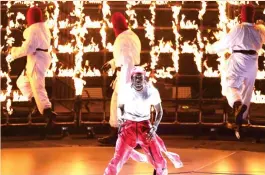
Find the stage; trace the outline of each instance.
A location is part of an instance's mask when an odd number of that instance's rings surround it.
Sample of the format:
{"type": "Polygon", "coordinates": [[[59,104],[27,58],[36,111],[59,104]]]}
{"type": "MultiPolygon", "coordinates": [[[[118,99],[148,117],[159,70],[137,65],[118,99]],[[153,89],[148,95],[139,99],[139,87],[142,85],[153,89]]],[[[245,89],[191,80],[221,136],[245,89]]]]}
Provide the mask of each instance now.
{"type": "MultiPolygon", "coordinates": [[[[30,138],[13,137],[7,138],[2,138],[1,162],[2,166],[1,171],[2,175],[89,175],[102,175],[105,168],[113,155],[114,147],[99,146],[96,139],[86,139],[79,136],[69,136],[61,140],[55,139],[38,140],[30,138]]],[[[265,149],[264,142],[259,144],[253,143],[251,139],[247,139],[241,142],[237,141],[232,137],[221,138],[221,141],[208,140],[207,138],[193,139],[187,136],[162,136],[169,150],[179,154],[184,164],[184,168],[175,169],[168,159],[168,166],[169,174],[194,174],[198,175],[217,174],[229,174],[238,175],[247,174],[251,175],[258,174],[265,174],[265,149]]],[[[139,175],[151,175],[153,171],[151,164],[141,163],[137,163],[130,159],[123,167],[119,175],[126,175],[130,174],[139,175]]]]}

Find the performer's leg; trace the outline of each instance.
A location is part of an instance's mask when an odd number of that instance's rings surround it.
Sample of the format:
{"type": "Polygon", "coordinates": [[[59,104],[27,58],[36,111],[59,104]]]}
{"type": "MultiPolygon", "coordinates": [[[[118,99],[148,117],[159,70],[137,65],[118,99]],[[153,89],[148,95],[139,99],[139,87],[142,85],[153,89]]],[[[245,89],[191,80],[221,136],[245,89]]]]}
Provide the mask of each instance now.
{"type": "Polygon", "coordinates": [[[57,114],[52,111],[51,107],[51,103],[49,100],[45,87],[45,72],[40,71],[37,67],[35,67],[32,74],[29,78],[32,91],[38,108],[41,114],[45,115],[43,116],[49,119],[49,125],[55,119],[57,114]]]}
{"type": "Polygon", "coordinates": [[[128,159],[129,158],[131,153],[133,149],[132,147],[128,145],[122,137],[123,136],[119,136],[118,140],[117,141],[114,156],[110,162],[105,170],[104,175],[114,175],[118,174],[124,164],[128,159]]]}
{"type": "Polygon", "coordinates": [[[45,108],[51,108],[51,103],[49,100],[45,87],[45,77],[44,73],[38,71],[37,67],[35,67],[33,73],[32,72],[32,76],[29,77],[30,83],[32,89],[33,95],[35,99],[36,103],[41,114],[43,114],[45,108]]]}
{"type": "Polygon", "coordinates": [[[234,103],[238,101],[238,102],[242,102],[240,91],[240,90],[239,88],[231,87],[227,87],[227,95],[226,97],[230,106],[233,108],[234,107],[234,103]]]}
{"type": "Polygon", "coordinates": [[[31,117],[32,116],[36,116],[41,115],[38,109],[36,104],[35,99],[33,96],[33,93],[31,87],[29,78],[25,75],[24,71],[23,71],[17,80],[17,86],[20,90],[22,92],[23,96],[25,96],[31,101],[32,105],[31,117]]]}
{"type": "Polygon", "coordinates": [[[17,86],[23,95],[24,96],[28,98],[28,100],[31,100],[32,96],[33,98],[33,93],[31,87],[30,82],[27,76],[25,74],[24,76],[24,71],[23,71],[17,80],[16,85],[17,83],[17,86]]]}
{"type": "Polygon", "coordinates": [[[154,167],[157,175],[163,175],[167,174],[167,162],[165,158],[163,156],[159,146],[156,142],[156,137],[152,138],[152,139],[150,142],[147,138],[147,133],[149,132],[150,128],[150,121],[145,121],[147,122],[142,123],[142,125],[137,128],[138,136],[139,143],[142,148],[147,156],[148,160],[154,167]]]}
{"type": "Polygon", "coordinates": [[[154,139],[150,141],[149,144],[145,143],[141,143],[140,145],[144,151],[147,156],[148,159],[150,163],[154,166],[156,173],[156,175],[167,175],[168,173],[167,166],[167,162],[165,158],[163,156],[161,151],[160,150],[159,146],[157,145],[155,140],[154,139]]]}
{"type": "Polygon", "coordinates": [[[103,144],[115,144],[118,137],[118,127],[117,110],[117,99],[118,95],[116,91],[114,91],[111,98],[110,109],[110,118],[109,122],[111,127],[110,129],[111,131],[110,135],[102,138],[99,138],[98,141],[103,144]]]}
{"type": "Polygon", "coordinates": [[[249,109],[251,100],[254,87],[255,79],[256,78],[249,80],[247,80],[245,81],[241,91],[242,101],[243,104],[246,105],[247,109],[243,114],[242,118],[245,119],[247,119],[249,109]]]}
{"type": "Polygon", "coordinates": [[[118,98],[118,93],[115,91],[114,91],[111,98],[110,109],[110,118],[109,122],[111,127],[118,128],[118,121],[117,110],[118,106],[117,102],[118,98]]]}

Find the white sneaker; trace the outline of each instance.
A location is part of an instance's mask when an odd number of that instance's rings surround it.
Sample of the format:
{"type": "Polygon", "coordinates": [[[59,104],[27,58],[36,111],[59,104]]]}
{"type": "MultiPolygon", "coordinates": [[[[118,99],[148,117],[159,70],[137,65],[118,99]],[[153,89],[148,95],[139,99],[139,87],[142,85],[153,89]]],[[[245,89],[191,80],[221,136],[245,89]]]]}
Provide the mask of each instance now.
{"type": "Polygon", "coordinates": [[[235,135],[239,141],[240,138],[240,134],[238,130],[235,130],[235,135]]]}

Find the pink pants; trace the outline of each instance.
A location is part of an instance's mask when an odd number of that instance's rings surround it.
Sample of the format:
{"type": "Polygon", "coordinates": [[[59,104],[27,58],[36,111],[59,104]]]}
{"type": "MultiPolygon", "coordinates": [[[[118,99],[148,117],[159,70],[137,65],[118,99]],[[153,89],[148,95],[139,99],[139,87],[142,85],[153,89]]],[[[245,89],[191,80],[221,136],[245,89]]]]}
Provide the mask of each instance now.
{"type": "Polygon", "coordinates": [[[162,155],[159,145],[157,144],[156,137],[155,137],[150,141],[147,140],[147,133],[149,132],[151,125],[149,120],[142,121],[140,122],[136,122],[127,120],[127,121],[123,123],[121,127],[116,145],[114,156],[108,165],[108,166],[105,170],[105,175],[114,175],[118,174],[122,167],[124,163],[128,160],[137,144],[141,146],[147,157],[149,162],[153,165],[156,170],[157,175],[164,175],[168,174],[167,171],[167,161],[162,155]]]}

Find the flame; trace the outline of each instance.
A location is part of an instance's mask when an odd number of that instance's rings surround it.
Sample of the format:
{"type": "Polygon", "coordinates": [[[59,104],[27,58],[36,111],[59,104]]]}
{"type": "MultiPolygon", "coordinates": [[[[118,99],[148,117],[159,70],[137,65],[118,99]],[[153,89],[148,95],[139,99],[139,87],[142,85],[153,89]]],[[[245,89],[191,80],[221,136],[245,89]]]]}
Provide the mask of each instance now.
{"type": "Polygon", "coordinates": [[[69,19],[65,19],[67,20],[59,21],[59,28],[62,29],[67,28],[72,26],[69,24],[69,19]]]}
{"type": "MultiPolygon", "coordinates": [[[[154,2],[158,5],[164,5],[168,3],[168,1],[157,0],[154,2]]],[[[149,5],[153,3],[153,1],[149,0],[144,0],[140,1],[140,2],[145,5],[149,5]]]]}
{"type": "Polygon", "coordinates": [[[110,7],[107,2],[108,1],[103,1],[102,7],[103,19],[108,25],[108,27],[113,27],[111,22],[110,21],[107,17],[108,16],[112,15],[111,14],[110,7]]]}
{"type": "Polygon", "coordinates": [[[13,91],[13,101],[28,101],[28,97],[21,95],[20,95],[18,91],[13,91]]]}
{"type": "Polygon", "coordinates": [[[218,70],[213,71],[213,68],[212,67],[208,67],[206,59],[203,63],[204,67],[205,65],[206,71],[204,72],[204,76],[207,77],[219,77],[219,75],[220,75],[218,70]]]}
{"type": "MultiPolygon", "coordinates": [[[[227,25],[229,22],[229,21],[226,14],[226,1],[217,1],[218,5],[219,13],[219,22],[217,25],[217,29],[218,27],[219,31],[213,33],[216,39],[219,40],[227,34],[227,25]]],[[[204,63],[204,67],[205,65],[206,70],[203,74],[207,77],[217,77],[221,72],[221,77],[225,75],[225,71],[226,70],[222,69],[225,64],[225,52],[221,52],[223,53],[218,53],[219,58],[216,60],[220,62],[218,66],[218,71],[213,71],[212,68],[208,67],[206,63],[205,61],[204,63]]],[[[211,48],[211,44],[207,41],[207,38],[204,38],[207,42],[205,50],[207,54],[210,48],[211,48]]],[[[231,24],[233,24],[232,22],[231,24]]]]}
{"type": "Polygon", "coordinates": [[[237,5],[239,5],[244,4],[249,2],[247,1],[240,1],[228,0],[227,2],[230,4],[237,5]]]}
{"type": "Polygon", "coordinates": [[[87,3],[96,4],[101,4],[101,0],[91,0],[87,1],[87,3]]]}
{"type": "Polygon", "coordinates": [[[76,17],[80,19],[75,24],[75,25],[70,32],[70,34],[74,35],[76,40],[75,50],[78,52],[75,55],[75,67],[73,73],[74,84],[75,84],[76,95],[81,95],[82,93],[83,87],[85,83],[83,79],[82,81],[83,73],[82,65],[83,57],[83,48],[84,50],[83,43],[86,37],[84,37],[88,32],[86,28],[82,25],[84,20],[83,17],[85,16],[83,12],[84,8],[83,5],[83,1],[73,1],[75,8],[75,10],[69,14],[76,17]]]}
{"type": "Polygon", "coordinates": [[[168,78],[172,79],[173,77],[170,72],[176,71],[175,70],[175,68],[168,67],[166,68],[163,67],[162,69],[156,69],[155,77],[158,78],[168,78]]]}
{"type": "Polygon", "coordinates": [[[111,26],[112,28],[112,25],[107,17],[109,15],[111,15],[110,8],[107,2],[105,0],[104,2],[103,0],[102,5],[103,20],[102,25],[100,30],[100,34],[102,38],[102,44],[105,49],[106,47],[106,29],[107,27],[106,22],[110,28],[111,26]]]}
{"type": "Polygon", "coordinates": [[[21,4],[32,7],[34,6],[34,1],[14,1],[14,4],[21,4]]]}
{"type": "Polygon", "coordinates": [[[74,84],[76,92],[74,93],[77,95],[82,95],[83,88],[86,83],[85,81],[80,78],[75,77],[73,78],[74,80],[74,84]]]}
{"type": "Polygon", "coordinates": [[[6,108],[9,115],[12,115],[13,111],[12,107],[12,103],[11,99],[7,99],[6,108]]]}
{"type": "Polygon", "coordinates": [[[89,46],[84,46],[84,50],[85,54],[87,52],[99,52],[99,48],[97,43],[96,45],[93,41],[93,36],[91,39],[91,44],[87,45],[89,46]]]}
{"type": "Polygon", "coordinates": [[[202,8],[199,12],[198,18],[201,20],[203,19],[203,15],[204,15],[206,11],[207,3],[203,0],[202,3],[202,8]]]}
{"type": "Polygon", "coordinates": [[[107,43],[106,49],[107,49],[111,52],[113,52],[113,45],[111,43],[107,43]]]}
{"type": "Polygon", "coordinates": [[[103,22],[99,21],[92,21],[89,16],[86,16],[85,19],[84,27],[87,28],[100,28],[101,27],[101,23],[103,22]]]}
{"type": "Polygon", "coordinates": [[[6,100],[6,94],[3,92],[1,92],[0,95],[0,101],[2,102],[6,100]]]}
{"type": "MultiPolygon", "coordinates": [[[[25,20],[25,18],[24,14],[23,14],[20,12],[18,12],[16,18],[16,23],[15,24],[11,24],[9,25],[13,28],[14,26],[14,28],[18,28],[22,25],[20,24],[19,24],[18,20],[25,20]]],[[[9,21],[12,23],[13,23],[13,21],[9,21]]]]}
{"type": "Polygon", "coordinates": [[[181,6],[172,6],[173,15],[174,21],[172,21],[172,26],[173,32],[175,36],[175,43],[176,49],[172,54],[172,59],[174,63],[174,67],[176,72],[178,72],[179,68],[178,59],[179,61],[179,52],[180,54],[179,47],[180,47],[179,40],[181,37],[178,31],[178,28],[177,27],[179,23],[178,18],[181,8],[181,6]]]}
{"type": "Polygon", "coordinates": [[[198,25],[196,23],[195,25],[195,20],[192,21],[192,22],[189,20],[186,21],[186,23],[184,22],[185,16],[186,15],[182,14],[182,18],[180,22],[180,28],[183,29],[198,29],[198,25]]]}
{"type": "MultiPolygon", "coordinates": [[[[6,84],[7,86],[5,97],[9,99],[7,99],[6,108],[9,115],[11,115],[13,112],[13,110],[11,106],[12,105],[12,101],[10,100],[11,90],[12,90],[11,79],[9,75],[9,74],[11,70],[11,66],[10,64],[13,58],[12,57],[9,53],[6,57],[6,61],[8,66],[8,72],[5,76],[7,80],[6,84]]],[[[8,36],[11,34],[11,30],[10,30],[12,22],[10,24],[11,19],[8,23],[8,26],[6,28],[6,34],[4,38],[6,41],[8,47],[10,47],[12,46],[14,42],[14,38],[8,36]]],[[[12,5],[11,2],[7,2],[6,7],[7,5],[7,16],[10,18],[12,14],[10,11],[9,11],[12,5]]]]}
{"type": "MultiPolygon", "coordinates": [[[[82,77],[102,76],[98,69],[90,67],[87,63],[84,69],[81,64],[83,60],[83,54],[87,52],[100,52],[99,45],[94,42],[92,37],[90,43],[85,46],[83,44],[86,38],[85,37],[88,33],[88,28],[100,28],[100,34],[102,38],[102,46],[111,52],[113,51],[113,45],[106,42],[106,29],[113,27],[109,19],[110,13],[110,7],[106,1],[73,1],[75,9],[70,15],[74,16],[78,18],[76,22],[72,23],[67,19],[58,22],[59,12],[59,1],[48,1],[48,3],[52,2],[53,4],[48,7],[53,7],[53,11],[50,15],[47,10],[46,14],[48,17],[47,23],[52,32],[52,37],[54,40],[53,46],[49,50],[51,51],[52,61],[51,69],[46,72],[45,77],[53,77],[57,69],[56,64],[57,66],[58,59],[56,53],[62,53],[75,54],[75,67],[72,69],[67,69],[59,68],[58,77],[75,77],[73,81],[82,82],[82,77]],[[90,16],[86,16],[83,12],[84,8],[84,3],[102,4],[102,9],[103,19],[99,21],[92,21],[90,16]],[[70,41],[64,45],[59,45],[59,30],[64,28],[71,28],[71,34],[75,36],[76,45],[73,45],[74,42],[70,41]],[[77,73],[80,74],[79,78],[75,78],[77,73]]],[[[158,45],[155,45],[155,37],[154,33],[155,29],[155,9],[157,5],[163,5],[169,3],[166,1],[146,1],[127,1],[126,8],[127,8],[126,12],[132,25],[131,26],[133,29],[138,27],[137,15],[133,7],[139,4],[150,4],[151,19],[145,21],[144,25],[146,33],[145,35],[149,40],[149,44],[151,47],[150,56],[151,54],[151,69],[155,69],[160,53],[172,53],[172,59],[174,64],[174,68],[170,67],[153,70],[154,76],[150,78],[152,82],[156,82],[155,78],[173,78],[170,72],[174,71],[178,72],[179,68],[178,62],[180,53],[192,53],[198,69],[201,72],[203,52],[201,51],[205,49],[206,54],[211,46],[207,38],[202,38],[201,31],[197,30],[197,38],[193,41],[187,41],[180,45],[181,36],[178,31],[179,28],[183,29],[198,29],[198,25],[195,24],[195,20],[185,20],[185,15],[182,15],[181,21],[179,23],[179,14],[182,6],[172,6],[173,17],[172,26],[173,32],[175,36],[175,42],[169,41],[158,40],[158,45]]],[[[219,39],[227,33],[229,29],[230,29],[239,23],[238,18],[228,19],[226,13],[226,7],[227,3],[239,5],[246,2],[232,1],[224,2],[218,0],[219,16],[220,22],[217,24],[218,32],[214,32],[214,38],[219,39]]],[[[6,28],[5,45],[8,46],[12,46],[15,40],[11,37],[11,29],[20,27],[19,20],[25,20],[25,16],[21,13],[17,12],[15,20],[10,20],[6,28]]],[[[206,69],[203,75],[209,77],[217,77],[224,73],[222,67],[224,63],[224,54],[220,53],[217,60],[219,63],[218,70],[213,70],[213,68],[208,66],[206,61],[203,62],[203,65],[206,69]]],[[[11,80],[7,72],[1,72],[1,77],[7,78],[7,91],[0,93],[0,100],[4,99],[6,100],[10,98],[12,86],[11,85],[11,80]]],[[[34,6],[34,1],[9,1],[6,3],[7,9],[7,15],[9,19],[14,16],[9,10],[13,4],[21,3],[30,6],[34,6]]],[[[207,5],[206,1],[202,1],[201,8],[198,15],[198,19],[202,20],[205,13],[207,5]]],[[[259,70],[257,74],[257,79],[265,79],[265,70],[259,70]]],[[[6,59],[10,71],[10,62],[12,59],[11,55],[7,55],[6,59]]],[[[265,55],[265,50],[261,49],[259,55],[265,55]]],[[[109,70],[108,75],[110,76],[114,73],[109,70]]],[[[76,83],[80,86],[85,84],[80,83],[76,83]]],[[[78,94],[82,93],[82,91],[76,93],[78,94]]],[[[1,45],[1,49],[5,48],[1,45]]],[[[265,15],[265,10],[263,12],[265,15]]]]}
{"type": "MultiPolygon", "coordinates": [[[[52,1],[54,6],[55,6],[53,14],[50,15],[47,10],[45,14],[47,17],[47,19],[46,23],[48,27],[52,30],[53,46],[50,47],[52,48],[49,48],[51,55],[52,58],[51,63],[51,69],[50,69],[47,71],[45,76],[48,77],[52,77],[56,71],[57,70],[57,66],[58,59],[56,55],[55,49],[58,48],[58,44],[59,40],[58,33],[60,32],[58,26],[59,9],[59,5],[57,1],[52,1]]],[[[61,26],[63,24],[59,22],[59,26],[61,26]]]]}
{"type": "Polygon", "coordinates": [[[69,43],[65,45],[58,45],[59,54],[60,53],[69,53],[70,54],[74,52],[74,47],[70,44],[72,43],[69,43]]]}
{"type": "Polygon", "coordinates": [[[149,20],[145,19],[145,23],[144,24],[145,30],[146,32],[145,37],[149,39],[150,41],[149,40],[149,45],[153,45],[154,43],[155,38],[154,33],[155,28],[151,23],[149,20]]]}
{"type": "Polygon", "coordinates": [[[261,94],[261,91],[255,90],[257,91],[253,91],[251,101],[253,103],[261,104],[265,104],[265,95],[261,94]]]}
{"type": "Polygon", "coordinates": [[[135,10],[130,9],[133,8],[131,7],[137,4],[139,4],[139,2],[133,1],[127,1],[126,8],[127,8],[126,13],[129,17],[130,21],[133,21],[133,25],[131,27],[135,29],[136,28],[138,27],[138,22],[136,18],[137,15],[136,14],[135,10]]]}
{"type": "Polygon", "coordinates": [[[150,21],[146,19],[145,18],[144,28],[146,32],[145,37],[147,37],[150,41],[149,40],[149,44],[151,47],[151,53],[150,51],[151,59],[151,69],[155,69],[155,67],[157,64],[159,53],[156,53],[155,47],[154,46],[154,42],[155,38],[154,33],[155,29],[154,25],[155,19],[155,10],[156,6],[155,2],[152,2],[149,8],[152,15],[151,19],[150,21]]]}
{"type": "Polygon", "coordinates": [[[159,39],[159,46],[154,46],[154,51],[160,53],[173,53],[174,51],[174,49],[172,47],[173,45],[171,41],[164,42],[163,39],[163,37],[160,41],[159,39]]]}

